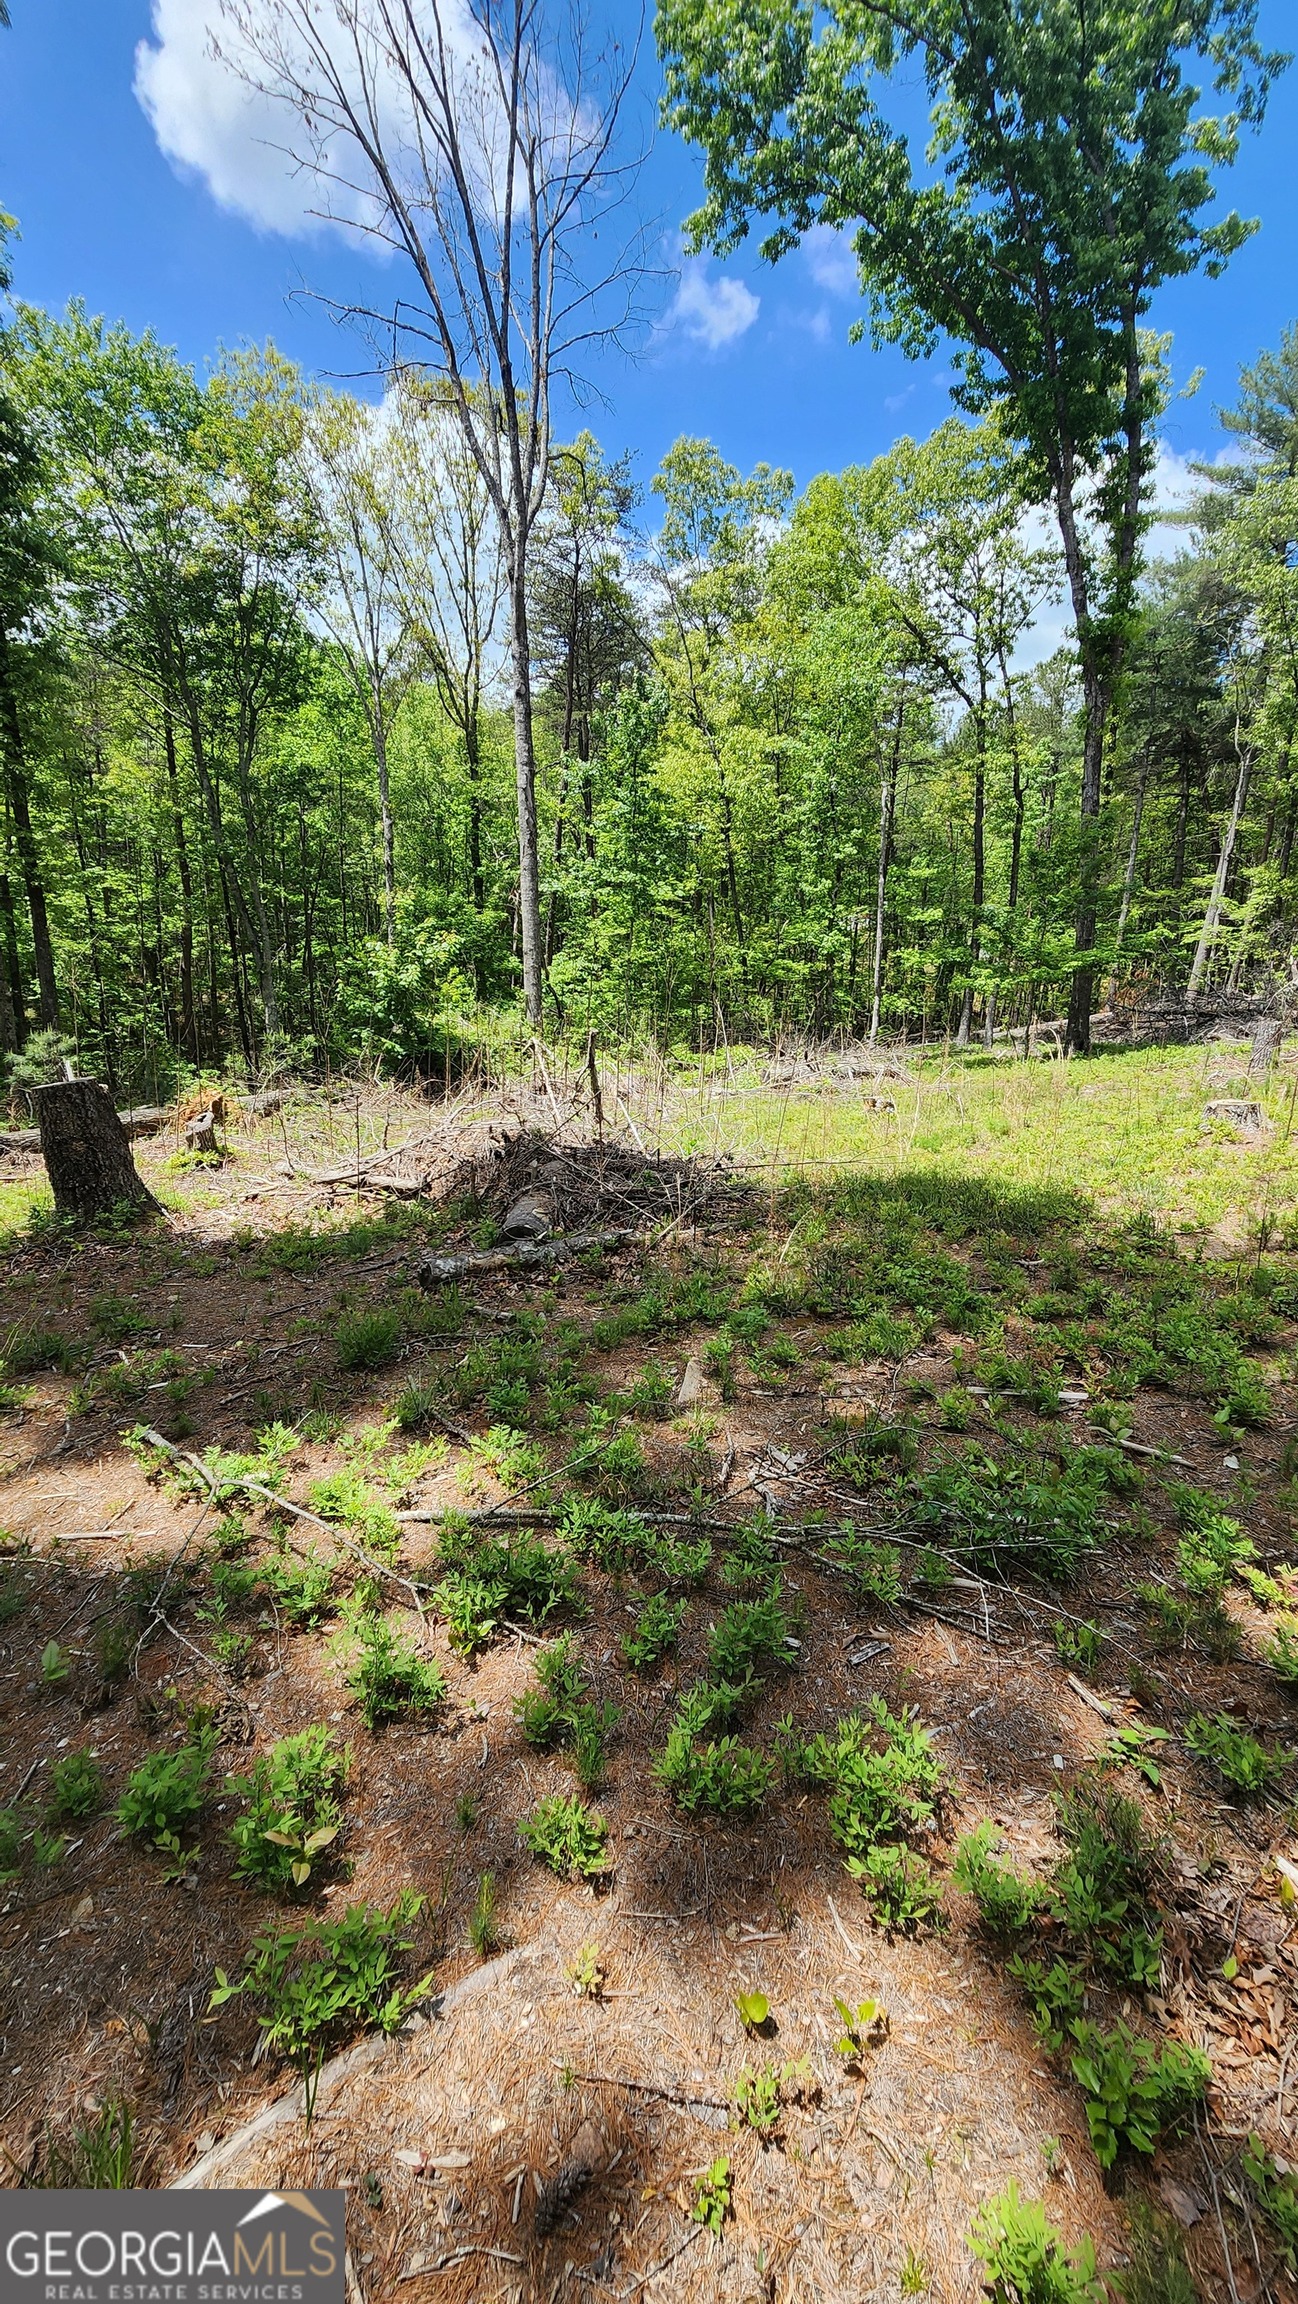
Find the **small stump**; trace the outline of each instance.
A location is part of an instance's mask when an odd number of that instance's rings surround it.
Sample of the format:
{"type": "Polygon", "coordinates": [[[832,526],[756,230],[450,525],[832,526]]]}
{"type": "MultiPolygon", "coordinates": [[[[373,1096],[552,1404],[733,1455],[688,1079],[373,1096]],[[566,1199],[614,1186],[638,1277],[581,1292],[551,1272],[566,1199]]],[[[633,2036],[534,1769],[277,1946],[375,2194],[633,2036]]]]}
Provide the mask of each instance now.
{"type": "Polygon", "coordinates": [[[160,1212],[158,1203],[138,1175],[125,1131],[106,1087],[96,1080],[77,1079],[45,1085],[36,1091],[41,1148],[59,1216],[82,1226],[126,1213],[139,1217],[160,1212]]]}
{"type": "Polygon", "coordinates": [[[194,1116],[185,1123],[184,1130],[185,1150],[221,1158],[221,1150],[216,1135],[216,1114],[210,1109],[194,1116]]]}
{"type": "Polygon", "coordinates": [[[1256,1136],[1261,1134],[1265,1125],[1264,1115],[1260,1103],[1251,1100],[1226,1098],[1208,1101],[1204,1106],[1203,1124],[1206,1129],[1214,1124],[1226,1126],[1245,1136],[1256,1136]]]}

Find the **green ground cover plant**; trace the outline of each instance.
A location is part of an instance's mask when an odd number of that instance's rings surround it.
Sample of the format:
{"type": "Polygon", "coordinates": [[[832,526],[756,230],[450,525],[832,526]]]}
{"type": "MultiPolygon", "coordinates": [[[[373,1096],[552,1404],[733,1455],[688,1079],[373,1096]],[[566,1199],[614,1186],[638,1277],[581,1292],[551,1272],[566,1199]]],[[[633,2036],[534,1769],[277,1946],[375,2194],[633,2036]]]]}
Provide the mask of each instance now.
{"type": "Polygon", "coordinates": [[[208,2007],[214,2013],[238,1998],[246,1998],[258,2017],[265,2046],[284,2057],[302,2076],[307,2123],[312,2117],[320,2070],[329,2045],[359,2026],[371,2026],[390,2036],[433,1987],[431,1974],[408,1987],[400,1982],[403,1956],[412,1949],[423,1898],[407,1890],[387,1911],[352,1905],[338,1921],[310,1923],[296,1930],[270,1930],[254,1939],[243,1974],[234,1982],[218,1967],[208,2007]]]}
{"type": "Polygon", "coordinates": [[[348,1771],[348,1756],[336,1743],[327,1724],[318,1724],[279,1741],[255,1761],[248,1776],[228,1776],[225,1789],[246,1802],[244,1811],[228,1829],[238,1872],[271,1893],[286,1895],[310,1889],[331,1858],[343,1826],[341,1798],[348,1771]]]}
{"type": "Polygon", "coordinates": [[[597,1882],[612,1868],[606,1852],[608,1829],[606,1818],[577,1798],[556,1794],[543,1799],[519,1827],[519,1837],[530,1851],[562,1878],[597,1882]]]}
{"type": "Polygon", "coordinates": [[[410,1641],[377,1615],[361,1614],[352,1628],[358,1650],[346,1674],[346,1685],[370,1731],[404,1715],[429,1716],[438,1708],[445,1695],[445,1681],[436,1660],[420,1659],[410,1641]]]}

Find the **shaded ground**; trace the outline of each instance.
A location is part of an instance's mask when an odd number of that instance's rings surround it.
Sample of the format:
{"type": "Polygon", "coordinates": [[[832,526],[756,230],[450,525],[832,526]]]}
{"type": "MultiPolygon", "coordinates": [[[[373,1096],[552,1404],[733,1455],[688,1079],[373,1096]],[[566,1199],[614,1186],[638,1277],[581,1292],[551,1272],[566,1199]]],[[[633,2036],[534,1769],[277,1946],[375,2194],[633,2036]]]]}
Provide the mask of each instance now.
{"type": "Polygon", "coordinates": [[[82,2106],[120,2094],[135,2107],[147,2180],[166,2183],[293,2082],[240,1999],[205,2017],[217,1968],[237,1979],[260,1932],[423,1895],[405,1972],[446,1994],[318,2103],[223,2164],[212,2181],[348,2183],[354,2289],[363,2297],[973,2297],[970,2217],[1010,2180],[1115,2269],[1132,2248],[1130,2209],[1152,2200],[1164,2265],[1183,2244],[1203,2298],[1285,2296],[1284,2237],[1240,2158],[1250,2131],[1283,2161],[1293,2149],[1293,2011],[1298,1949],[1275,1855],[1296,1861],[1292,1774],[1243,1799],[1183,1739],[1197,1713],[1282,1749],[1296,1740],[1294,1692],[1265,1660],[1290,1616],[1296,1259],[1254,1241],[1198,1266],[1148,1226],[1098,1225],[1066,1197],[920,1171],[749,1194],[725,1174],[654,1170],[632,1144],[561,1155],[555,1221],[591,1223],[622,1201],[645,1240],[545,1277],[494,1272],[431,1294],[411,1285],[422,1247],[490,1247],[514,1188],[557,1161],[552,1141],[500,1144],[547,1118],[542,1086],[521,1113],[428,1120],[427,1170],[473,1192],[448,1206],[325,1183],[415,1133],[404,1110],[311,1106],[234,1130],[231,1167],[177,1175],[165,1139],[137,1151],[173,1205],[167,1229],[78,1245],[40,1233],[10,1251],[0,1321],[10,1334],[0,1513],[10,1534],[0,1673],[12,1863],[4,1894],[3,2131],[14,2172],[38,2173],[82,2106]],[[1207,2050],[1214,2070],[1205,2105],[1150,2156],[1122,2153],[1105,2189],[1069,2058],[1038,2041],[1027,1994],[951,1869],[959,1838],[988,1819],[1002,1853],[1040,1882],[1065,1856],[1055,1795],[1082,1785],[1134,1802],[1152,1844],[1143,1984],[1110,1913],[1079,1932],[1048,1912],[1019,1931],[1020,1956],[1063,1959],[1087,1997],[1078,2020],[1207,2050]],[[798,1748],[876,1699],[928,1726],[943,1774],[932,1820],[878,1835],[932,1872],[943,1924],[893,1925],[844,1868],[832,1790],[798,1748]],[[296,1899],[240,1882],[227,1834],[247,1803],[223,1785],[279,1739],[320,1721],[351,1751],[341,1831],[296,1899]],[[771,1767],[762,1805],[727,1816],[686,1810],[655,1775],[684,1692],[719,1680],[715,1631],[769,1601],[795,1637],[758,1650],[725,1732],[771,1767]],[[566,1749],[529,1742],[514,1705],[534,1685],[537,1646],[568,1630],[593,1700],[618,1711],[587,1792],[566,1749]],[[219,1735],[205,1807],[170,1859],[114,1818],[130,1771],[197,1732],[219,1735]],[[571,1597],[538,1616],[536,1571],[495,1604],[475,1655],[450,1645],[447,1581],[537,1536],[571,1597]],[[590,1800],[607,1821],[609,1874],[593,1887],[557,1879],[519,1843],[518,1824],[554,1792],[590,1800]],[[431,1710],[368,1730],[349,1682],[378,1619],[445,1683],[431,1710]],[[108,1804],[85,1818],[49,1818],[51,1771],[78,1749],[98,1757],[108,1804]],[[740,2074],[793,2066],[770,2138],[735,2120],[740,2074]],[[655,1595],[683,1612],[677,1645],[637,1672],[622,1645],[655,1595]],[[834,1999],[886,2005],[887,2034],[846,2059],[834,1999]],[[701,2172],[728,2159],[731,2209],[717,2238],[690,2219],[701,2172]],[[328,1568],[314,1623],[299,1624],[301,1560],[328,1568]],[[595,1943],[604,1995],[579,1998],[568,1971],[595,1943]],[[733,1995],[761,1990],[772,2016],[747,2039],[733,1995]]]}

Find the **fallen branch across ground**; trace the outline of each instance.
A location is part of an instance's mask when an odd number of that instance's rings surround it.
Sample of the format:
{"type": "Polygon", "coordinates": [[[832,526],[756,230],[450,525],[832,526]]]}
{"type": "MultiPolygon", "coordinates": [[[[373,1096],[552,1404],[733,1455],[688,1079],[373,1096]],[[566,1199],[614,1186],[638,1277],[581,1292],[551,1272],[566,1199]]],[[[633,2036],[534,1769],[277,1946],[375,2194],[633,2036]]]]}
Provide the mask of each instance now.
{"type": "Polygon", "coordinates": [[[429,1289],[474,1273],[501,1269],[542,1267],[592,1250],[633,1242],[647,1243],[651,1235],[620,1228],[593,1232],[568,1234],[551,1240],[528,1242],[496,1249],[426,1257],[419,1265],[415,1274],[421,1286],[429,1289]]]}
{"type": "MultiPolygon", "coordinates": [[[[286,2123],[303,2116],[301,2087],[297,2084],[212,2148],[165,2189],[208,2189],[216,2173],[250,2146],[286,2123]]],[[[401,2033],[393,2037],[373,2035],[328,2060],[319,2070],[314,2116],[321,2117],[322,2102],[327,2103],[346,2082],[391,2056],[406,2043],[401,2033]]],[[[430,2021],[440,2020],[465,2001],[499,1984],[515,1964],[535,1955],[529,1948],[514,1948],[448,1987],[444,1994],[430,2004],[430,2021]]]]}

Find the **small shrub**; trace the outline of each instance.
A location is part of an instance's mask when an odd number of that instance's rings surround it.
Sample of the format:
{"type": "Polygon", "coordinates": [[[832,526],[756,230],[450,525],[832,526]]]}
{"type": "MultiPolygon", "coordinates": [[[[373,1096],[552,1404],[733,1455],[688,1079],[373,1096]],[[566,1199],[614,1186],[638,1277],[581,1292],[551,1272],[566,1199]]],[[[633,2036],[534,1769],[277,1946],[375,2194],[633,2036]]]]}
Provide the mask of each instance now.
{"type": "Polygon", "coordinates": [[[89,1323],[106,1342],[119,1345],[157,1325],[136,1304],[110,1294],[97,1296],[91,1300],[87,1316],[89,1323]]]}
{"type": "Polygon", "coordinates": [[[1178,1565],[1185,1588],[1197,1601],[1219,1601],[1232,1574],[1255,1556],[1255,1547],[1243,1534],[1238,1520],[1220,1510],[1209,1495],[1186,1486],[1170,1491],[1184,1534],[1178,1547],[1178,1565]]]}
{"type": "Polygon", "coordinates": [[[991,1850],[997,1835],[991,1823],[984,1821],[958,1843],[952,1870],[956,1884],[974,1897],[983,1926],[994,1936],[1007,1940],[1023,1933],[1038,1920],[1045,1902],[1045,1892],[1040,1884],[996,1859],[991,1850]]]}
{"type": "Polygon", "coordinates": [[[439,1582],[432,1590],[430,1598],[445,1627],[449,1644],[458,1655],[470,1659],[491,1644],[508,1600],[507,1588],[503,1582],[489,1582],[478,1576],[453,1573],[439,1582]]]}
{"type": "Polygon", "coordinates": [[[420,1659],[409,1641],[396,1633],[379,1617],[364,1617],[354,1627],[361,1649],[347,1676],[346,1683],[370,1731],[404,1714],[425,1715],[434,1711],[445,1695],[445,1683],[437,1663],[420,1659]]]}
{"type": "Polygon", "coordinates": [[[697,2184],[690,2212],[692,2221],[702,2225],[716,2236],[720,2234],[731,2209],[732,2189],[729,2159],[720,2155],[709,2166],[697,2184]]]}
{"type": "Polygon", "coordinates": [[[1068,1852],[1056,1868],[1050,1894],[1050,1909],[1078,1954],[1092,1964],[1108,1969],[1129,1983],[1144,1987],[1156,1981],[1163,1940],[1154,1918],[1153,1903],[1161,1866],[1160,1851],[1150,1838],[1140,1806],[1103,1784],[1085,1779],[1056,1801],[1058,1826],[1068,1852]]]}
{"type": "Polygon", "coordinates": [[[1183,2120],[1202,2099],[1211,2076],[1211,2064],[1200,2051],[1175,2042],[1159,2053],[1151,2043],[1133,2034],[1120,2020],[1108,2034],[1094,2024],[1079,2020],[1073,2027],[1076,2048],[1070,2058],[1070,2070],[1082,2089],[1091,2141],[1102,2169],[1111,2168],[1123,2147],[1152,2155],[1162,2134],[1183,2120]]]}
{"type": "Polygon", "coordinates": [[[1263,1649],[1263,1657],[1286,1687],[1298,1690],[1298,1620],[1287,1619],[1278,1623],[1263,1649]]]}
{"type": "Polygon", "coordinates": [[[575,1996],[597,2001],[602,1998],[607,1980],[597,1943],[591,1942],[582,1945],[574,1959],[566,1965],[564,1972],[567,1981],[575,1996]]]}
{"type": "Polygon", "coordinates": [[[739,2125],[750,2129],[765,2142],[773,2136],[779,2125],[782,2111],[780,2070],[773,2064],[768,2063],[754,2070],[743,2068],[736,2083],[734,2103],[736,2119],[739,2125]]]}
{"type": "Polygon", "coordinates": [[[49,1772],[50,1790],[46,1813],[52,1821],[66,1820],[83,1821],[101,1810],[106,1799],[102,1772],[97,1759],[89,1750],[82,1749],[52,1763],[49,1772]]]}
{"type": "Polygon", "coordinates": [[[722,1568],[722,1577],[727,1585],[737,1589],[761,1589],[769,1593],[778,1584],[778,1556],[760,1520],[750,1520],[739,1528],[728,1547],[722,1568]]]}
{"type": "Polygon", "coordinates": [[[864,1602],[886,1606],[895,1605],[901,1597],[903,1583],[901,1554],[894,1547],[872,1541],[853,1529],[845,1529],[830,1539],[828,1549],[850,1576],[858,1596],[864,1602]]]}
{"type": "Polygon", "coordinates": [[[875,1916],[887,1930],[910,1933],[924,1926],[944,1925],[940,1887],[923,1860],[903,1845],[881,1843],[847,1860],[847,1871],[858,1880],[874,1908],[875,1916]]]}
{"type": "Polygon", "coordinates": [[[479,1875],[474,1902],[468,1925],[469,1943],[481,1959],[487,1957],[499,1948],[501,1937],[496,1915],[497,1899],[496,1877],[489,1869],[479,1875]]]}
{"type": "Polygon", "coordinates": [[[339,1366],[346,1371],[369,1371],[388,1365],[396,1356],[401,1338],[401,1318],[395,1310],[381,1307],[343,1316],[338,1322],[336,1337],[339,1366]]]}
{"type": "Polygon", "coordinates": [[[1105,2304],[1105,2288],[1098,2275],[1094,2244],[1087,2238],[1071,2261],[1064,2253],[1062,2237],[1049,2221],[1040,2202],[1022,2201],[1012,2181],[1005,2192],[984,2205],[977,2215],[970,2232],[970,2248],[986,2270],[985,2292],[991,2304],[1105,2304]]]}
{"type": "Polygon", "coordinates": [[[319,1724],[283,1739],[255,1761],[249,1777],[229,1776],[225,1789],[247,1801],[246,1811],[230,1827],[229,1838],[236,1852],[236,1871],[274,1893],[285,1894],[309,1887],[338,1838],[342,1825],[341,1792],[347,1776],[347,1754],[338,1748],[327,1725],[319,1724]]]}
{"type": "Polygon", "coordinates": [[[832,1833],[849,1858],[863,1856],[877,1841],[920,1831],[933,1820],[946,1775],[932,1748],[931,1732],[920,1726],[913,1711],[894,1717],[881,1696],[873,1697],[868,1707],[868,1719],[859,1714],[848,1715],[830,1736],[820,1735],[802,1749],[797,1762],[806,1779],[830,1790],[829,1819],[832,1833]]]}
{"type": "Polygon", "coordinates": [[[1072,1624],[1057,1620],[1053,1626],[1054,1645],[1061,1661],[1087,1676],[1093,1675],[1099,1663],[1103,1644],[1099,1628],[1092,1620],[1072,1624]]]}
{"type": "MultiPolygon", "coordinates": [[[[448,1516],[439,1537],[438,1557],[447,1571],[448,1621],[456,1617],[469,1627],[475,1607],[494,1620],[512,1614],[541,1624],[560,1612],[580,1613],[583,1606],[576,1563],[565,1542],[548,1544],[538,1536],[524,1534],[486,1538],[459,1516],[448,1516]]],[[[473,1646],[487,1645],[469,1635],[473,1646]]]]}
{"type": "Polygon", "coordinates": [[[561,1639],[537,1652],[534,1665],[538,1686],[525,1691],[513,1707],[528,1741],[542,1747],[560,1746],[570,1751],[580,1779],[591,1789],[602,1780],[605,1742],[620,1716],[612,1703],[596,1704],[590,1693],[586,1673],[572,1645],[571,1635],[565,1634],[561,1639]]]}
{"type": "Polygon", "coordinates": [[[1057,1959],[1048,1966],[1042,1960],[1015,1953],[1007,1963],[1007,1972],[1022,1989],[1031,2009],[1034,2028],[1043,2045],[1055,2053],[1061,2048],[1082,2015],[1085,2003],[1085,1986],[1078,1972],[1066,1962],[1057,1959]]]}
{"type": "Polygon", "coordinates": [[[330,1564],[309,1551],[301,1556],[286,1553],[266,1563],[260,1571],[260,1577],[277,1609],[295,1628],[306,1630],[315,1628],[336,1612],[333,1591],[333,1571],[330,1564]]]}
{"type": "Polygon", "coordinates": [[[286,2057],[303,2078],[306,2116],[310,2122],[320,2070],[327,2047],[339,2036],[364,2024],[390,2035],[396,2032],[410,2011],[433,1988],[431,1974],[407,1989],[399,1984],[399,1960],[413,1945],[412,1929],[424,1900],[407,1890],[386,1913],[354,1905],[336,1922],[310,1924],[301,1930],[272,1931],[254,1940],[245,1974],[234,1984],[219,1967],[209,2005],[212,2011],[245,1994],[260,2015],[263,2045],[286,2057]]]}
{"type": "Polygon", "coordinates": [[[621,1651],[624,1661],[637,1673],[651,1670],[663,1656],[676,1647],[687,1607],[685,1599],[672,1601],[664,1594],[656,1594],[642,1600],[636,1611],[633,1629],[622,1638],[621,1651]]]}
{"type": "Polygon", "coordinates": [[[118,1809],[119,1819],[126,1833],[146,1839],[173,1856],[179,1854],[180,1834],[199,1819],[208,1795],[211,1761],[216,1741],[215,1731],[206,1728],[175,1751],[151,1754],[131,1772],[118,1809]]]}
{"type": "Polygon", "coordinates": [[[327,1521],[336,1522],[353,1531],[367,1551],[390,1563],[395,1560],[400,1542],[400,1527],[389,1508],[353,1465],[344,1467],[309,1484],[308,1501],[312,1510],[327,1521]]]}
{"type": "Polygon", "coordinates": [[[953,1582],[955,1571],[944,1555],[930,1546],[924,1546],[917,1552],[912,1567],[912,1583],[921,1590],[941,1593],[953,1582]]]}
{"type": "Polygon", "coordinates": [[[1241,1729],[1223,1712],[1211,1717],[1197,1712],[1186,1723],[1185,1740],[1188,1749],[1215,1769],[1232,1793],[1243,1798],[1265,1798],[1287,1774],[1295,1757],[1294,1752],[1286,1748],[1268,1749],[1246,1729],[1241,1729]]]}
{"type": "Polygon", "coordinates": [[[705,1580],[712,1564],[712,1546],[707,1537],[690,1538],[684,1535],[646,1529],[640,1547],[640,1559],[645,1572],[659,1576],[670,1590],[696,1590],[705,1580]]]}
{"type": "Polygon", "coordinates": [[[835,2052],[851,2063],[858,2063],[867,2047],[875,2044],[887,2037],[890,2027],[889,2013],[882,2003],[871,1999],[852,2005],[835,1996],[833,2005],[843,2026],[843,2033],[834,2044],[835,2052]]]}
{"type": "Polygon", "coordinates": [[[667,1414],[673,1396],[671,1380],[658,1362],[649,1360],[623,1396],[625,1405],[632,1415],[658,1421],[667,1414]]]}
{"type": "Polygon", "coordinates": [[[558,1794],[544,1798],[518,1828],[521,1841],[560,1877],[590,1881],[603,1877],[611,1868],[606,1849],[608,1827],[604,1817],[578,1799],[558,1794]]]}
{"type": "Polygon", "coordinates": [[[1298,2276],[1298,2185],[1292,2173],[1283,2174],[1257,2134],[1251,2134],[1242,2156],[1242,2169],[1250,2190],[1268,2225],[1281,2260],[1290,2276],[1298,2276]]]}
{"type": "MultiPolygon", "coordinates": [[[[731,1735],[703,1743],[696,1741],[708,1724],[704,1707],[687,1697],[681,1706],[662,1753],[654,1766],[654,1773],[685,1813],[710,1812],[726,1815],[751,1810],[762,1804],[775,1776],[775,1763],[731,1735]]],[[[727,1688],[722,1699],[732,1707],[736,1692],[727,1688]]]]}
{"type": "Polygon", "coordinates": [[[737,2123],[753,2130],[764,2143],[776,2134],[784,2107],[791,2104],[810,2104],[818,2100],[819,2090],[812,2076],[808,2061],[804,2058],[778,2066],[768,2063],[754,2070],[746,2067],[741,2071],[735,2088],[734,2115],[737,2123]]]}
{"type": "Polygon", "coordinates": [[[741,1685],[764,1669],[790,1670],[796,1661],[798,1646],[793,1621],[781,1604],[781,1589],[778,1582],[763,1599],[731,1602],[723,1611],[710,1636],[707,1654],[707,1675],[715,1683],[741,1685]]]}

